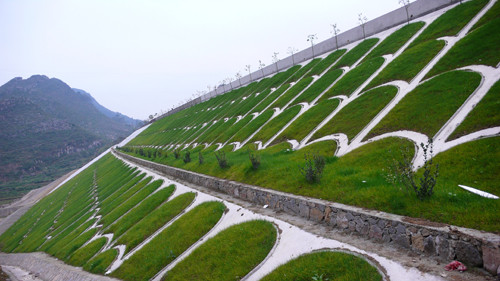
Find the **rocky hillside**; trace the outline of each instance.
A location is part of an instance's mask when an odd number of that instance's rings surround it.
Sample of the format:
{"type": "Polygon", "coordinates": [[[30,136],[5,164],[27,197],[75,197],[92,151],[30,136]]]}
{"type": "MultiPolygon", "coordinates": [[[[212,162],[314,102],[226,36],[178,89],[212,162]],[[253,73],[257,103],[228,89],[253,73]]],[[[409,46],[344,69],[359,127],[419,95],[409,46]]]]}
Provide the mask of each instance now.
{"type": "Polygon", "coordinates": [[[140,122],[117,113],[110,116],[103,113],[103,108],[87,93],[77,92],[58,79],[35,75],[28,79],[14,78],[0,88],[0,156],[0,200],[4,201],[18,197],[31,189],[39,187],[68,171],[77,167],[106,147],[130,134],[140,122]]]}

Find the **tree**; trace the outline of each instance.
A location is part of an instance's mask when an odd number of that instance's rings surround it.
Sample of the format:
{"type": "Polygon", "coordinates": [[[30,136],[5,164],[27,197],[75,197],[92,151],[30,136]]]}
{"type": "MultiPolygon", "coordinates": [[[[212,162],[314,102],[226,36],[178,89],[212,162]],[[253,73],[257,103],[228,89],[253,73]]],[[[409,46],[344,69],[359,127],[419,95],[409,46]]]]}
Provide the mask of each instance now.
{"type": "Polygon", "coordinates": [[[366,37],[365,30],[365,25],[368,20],[366,16],[362,16],[364,15],[361,13],[359,14],[358,15],[358,20],[362,28],[363,32],[363,39],[367,38],[366,37]]]}
{"type": "Polygon", "coordinates": [[[337,36],[339,31],[340,33],[340,29],[337,28],[337,23],[333,24],[331,24],[332,28],[332,29],[331,33],[333,34],[335,38],[336,48],[338,51],[338,43],[337,36]]]}
{"type": "Polygon", "coordinates": [[[292,64],[295,65],[294,59],[294,55],[297,50],[297,49],[293,47],[289,47],[288,49],[288,53],[291,54],[292,58],[292,64]]]}
{"type": "Polygon", "coordinates": [[[273,59],[273,63],[275,64],[276,68],[276,72],[278,72],[278,67],[277,63],[279,60],[277,56],[278,56],[279,52],[274,52],[272,57],[273,59]]]}
{"type": "Polygon", "coordinates": [[[232,77],[228,77],[227,79],[226,77],[226,81],[229,83],[231,91],[233,90],[232,84],[233,78],[232,77]]]}
{"type": "Polygon", "coordinates": [[[251,65],[246,65],[245,68],[249,73],[250,79],[250,83],[252,81],[251,70],[251,65]]]}
{"type": "Polygon", "coordinates": [[[265,67],[265,65],[260,59],[259,62],[259,69],[261,70],[262,76],[263,78],[264,76],[263,68],[265,67]]]}
{"type": "Polygon", "coordinates": [[[406,11],[407,19],[407,23],[408,25],[410,20],[408,8],[409,6],[409,0],[399,0],[399,4],[403,5],[406,11]]]}
{"type": "Polygon", "coordinates": [[[241,80],[242,74],[241,76],[240,72],[237,72],[235,76],[239,83],[240,88],[242,84],[241,85],[241,80]]]}
{"type": "Polygon", "coordinates": [[[311,42],[312,54],[312,55],[313,60],[315,56],[314,51],[314,40],[318,39],[316,34],[312,34],[307,36],[308,39],[306,40],[309,42],[311,42]]]}

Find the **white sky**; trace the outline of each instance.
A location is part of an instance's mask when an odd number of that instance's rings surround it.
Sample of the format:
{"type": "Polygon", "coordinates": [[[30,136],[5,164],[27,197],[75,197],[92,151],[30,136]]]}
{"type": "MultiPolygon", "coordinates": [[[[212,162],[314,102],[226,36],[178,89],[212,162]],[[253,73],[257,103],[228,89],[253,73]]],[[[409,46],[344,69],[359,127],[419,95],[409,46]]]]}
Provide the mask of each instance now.
{"type": "Polygon", "coordinates": [[[301,50],[309,46],[306,38],[308,34],[317,34],[319,42],[329,38],[332,23],[336,23],[342,32],[358,25],[358,13],[363,13],[370,20],[400,7],[397,0],[301,0],[253,0],[249,1],[227,0],[204,1],[174,0],[83,0],[79,1],[27,0],[0,0],[0,86],[16,76],[26,78],[35,74],[41,74],[60,79],[72,87],[86,90],[100,103],[110,109],[140,119],[146,119],[150,114],[173,107],[200,91],[207,90],[207,85],[214,86],[227,77],[234,77],[239,70],[245,76],[244,65],[249,64],[257,71],[259,59],[267,65],[271,63],[273,52],[279,52],[278,58],[288,57],[287,49],[291,46],[301,50]]]}

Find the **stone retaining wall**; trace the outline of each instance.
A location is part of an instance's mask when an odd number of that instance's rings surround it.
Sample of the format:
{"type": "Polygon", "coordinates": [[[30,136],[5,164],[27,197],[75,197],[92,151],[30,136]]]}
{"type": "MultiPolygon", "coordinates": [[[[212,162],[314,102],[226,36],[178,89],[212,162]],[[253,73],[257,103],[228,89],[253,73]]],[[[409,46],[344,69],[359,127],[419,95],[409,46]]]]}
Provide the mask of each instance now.
{"type": "Polygon", "coordinates": [[[250,185],[222,179],[160,164],[134,157],[114,150],[121,157],[137,164],[154,170],[160,173],[197,185],[212,189],[258,205],[265,205],[277,211],[281,211],[317,222],[382,243],[391,243],[418,253],[436,257],[446,261],[458,260],[473,266],[482,266],[495,275],[500,263],[500,236],[492,233],[410,218],[378,211],[368,210],[318,199],[294,195],[250,185]]]}

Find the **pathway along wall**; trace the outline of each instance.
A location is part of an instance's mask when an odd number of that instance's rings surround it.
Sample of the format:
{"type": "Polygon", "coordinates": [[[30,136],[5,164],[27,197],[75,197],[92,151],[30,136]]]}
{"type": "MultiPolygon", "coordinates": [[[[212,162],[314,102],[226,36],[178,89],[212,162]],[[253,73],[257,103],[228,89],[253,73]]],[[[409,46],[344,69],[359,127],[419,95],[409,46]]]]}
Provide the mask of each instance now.
{"type": "Polygon", "coordinates": [[[294,195],[250,185],[222,179],[160,164],[134,157],[115,150],[115,153],[124,158],[139,165],[152,169],[160,173],[197,185],[212,189],[258,205],[266,205],[275,210],[302,217],[317,222],[382,243],[394,244],[421,254],[437,257],[445,261],[458,260],[473,266],[483,267],[495,275],[500,265],[500,235],[439,223],[432,222],[376,211],[368,210],[318,199],[294,195]]]}

